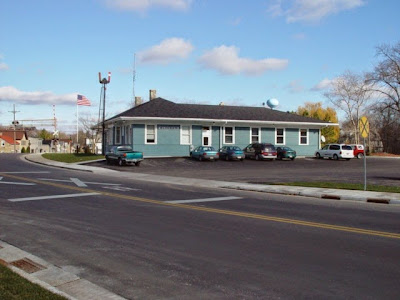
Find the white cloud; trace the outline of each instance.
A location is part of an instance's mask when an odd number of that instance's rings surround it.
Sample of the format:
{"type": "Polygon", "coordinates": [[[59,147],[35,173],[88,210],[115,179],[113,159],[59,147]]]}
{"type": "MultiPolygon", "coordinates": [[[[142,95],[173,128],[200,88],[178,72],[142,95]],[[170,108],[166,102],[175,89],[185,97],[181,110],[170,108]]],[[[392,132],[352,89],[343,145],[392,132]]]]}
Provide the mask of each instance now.
{"type": "Polygon", "coordinates": [[[163,40],[159,45],[156,45],[148,49],[138,53],[138,61],[141,63],[166,64],[174,61],[180,59],[186,58],[192,52],[194,48],[190,42],[183,39],[177,38],[171,38],[163,40]]]}
{"type": "Polygon", "coordinates": [[[290,82],[286,87],[289,91],[291,93],[299,93],[305,90],[300,80],[294,80],[290,82]]]}
{"type": "Polygon", "coordinates": [[[335,80],[335,79],[324,79],[321,81],[316,85],[312,88],[310,89],[313,91],[321,91],[329,89],[332,85],[335,80]]]}
{"type": "Polygon", "coordinates": [[[365,5],[365,0],[277,0],[269,7],[268,12],[273,16],[285,16],[287,23],[302,22],[317,22],[323,18],[346,10],[350,10],[365,5]]]}
{"type": "Polygon", "coordinates": [[[197,60],[204,68],[213,69],[222,74],[231,75],[243,73],[247,75],[260,75],[265,72],[271,70],[280,70],[286,68],[289,61],[286,59],[268,58],[259,60],[255,60],[247,58],[242,58],[238,56],[239,52],[238,48],[234,46],[228,46],[222,45],[206,52],[206,53],[197,60]]]}
{"type": "Polygon", "coordinates": [[[8,65],[6,63],[0,62],[0,70],[5,70],[9,69],[8,65]]]}
{"type": "Polygon", "coordinates": [[[152,8],[156,8],[160,7],[163,8],[167,8],[175,10],[186,10],[190,7],[192,0],[105,0],[108,6],[122,10],[127,10],[143,12],[148,10],[152,8]]]}
{"type": "Polygon", "coordinates": [[[21,104],[28,104],[32,105],[47,104],[73,105],[76,105],[76,100],[77,94],[75,93],[61,95],[57,95],[49,91],[39,91],[29,92],[21,91],[14,87],[10,86],[4,86],[0,88],[0,101],[6,101],[13,102],[21,104]]]}

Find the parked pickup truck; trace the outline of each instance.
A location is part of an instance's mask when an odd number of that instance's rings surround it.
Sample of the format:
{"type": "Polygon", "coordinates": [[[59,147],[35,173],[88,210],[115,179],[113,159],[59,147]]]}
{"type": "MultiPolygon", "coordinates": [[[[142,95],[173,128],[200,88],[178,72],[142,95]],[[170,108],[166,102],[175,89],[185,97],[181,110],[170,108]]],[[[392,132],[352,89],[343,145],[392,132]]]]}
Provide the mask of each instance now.
{"type": "Polygon", "coordinates": [[[130,164],[134,164],[139,167],[141,161],[143,160],[143,153],[138,151],[133,151],[132,147],[130,146],[125,146],[121,145],[119,146],[112,146],[108,152],[106,152],[105,156],[107,164],[116,163],[121,166],[123,165],[130,164]]]}

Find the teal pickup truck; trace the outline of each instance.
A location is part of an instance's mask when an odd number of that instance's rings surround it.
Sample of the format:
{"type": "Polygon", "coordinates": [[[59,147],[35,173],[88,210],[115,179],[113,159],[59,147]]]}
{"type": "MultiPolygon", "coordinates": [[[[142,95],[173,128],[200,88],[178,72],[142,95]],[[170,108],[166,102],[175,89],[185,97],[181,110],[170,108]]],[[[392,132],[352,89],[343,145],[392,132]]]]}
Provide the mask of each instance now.
{"type": "Polygon", "coordinates": [[[106,152],[105,156],[107,164],[116,163],[121,166],[123,165],[130,164],[134,164],[139,167],[141,161],[143,160],[143,153],[138,151],[133,151],[132,147],[130,146],[125,146],[119,145],[121,146],[112,146],[108,152],[106,152]]]}

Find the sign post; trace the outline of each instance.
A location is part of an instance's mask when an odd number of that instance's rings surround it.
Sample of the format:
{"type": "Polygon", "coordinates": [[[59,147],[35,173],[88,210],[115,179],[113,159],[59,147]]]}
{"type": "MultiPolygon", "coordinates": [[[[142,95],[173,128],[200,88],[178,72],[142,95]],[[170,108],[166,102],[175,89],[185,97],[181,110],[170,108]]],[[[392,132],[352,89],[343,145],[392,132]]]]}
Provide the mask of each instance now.
{"type": "Polygon", "coordinates": [[[369,133],[369,124],[368,120],[366,116],[364,116],[360,118],[359,123],[359,127],[362,138],[363,136],[364,156],[364,191],[366,191],[367,187],[366,165],[366,150],[365,139],[368,137],[369,133]]]}

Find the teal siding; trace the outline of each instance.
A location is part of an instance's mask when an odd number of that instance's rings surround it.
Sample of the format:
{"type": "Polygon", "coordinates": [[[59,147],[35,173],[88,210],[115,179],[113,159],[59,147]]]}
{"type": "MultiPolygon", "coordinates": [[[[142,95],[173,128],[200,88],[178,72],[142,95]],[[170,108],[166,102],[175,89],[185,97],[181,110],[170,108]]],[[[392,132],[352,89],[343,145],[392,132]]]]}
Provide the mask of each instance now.
{"type": "Polygon", "coordinates": [[[242,149],[246,147],[250,144],[250,128],[248,127],[236,127],[235,130],[235,146],[237,146],[241,148],[242,149]]]}
{"type": "Polygon", "coordinates": [[[220,144],[220,127],[213,126],[212,129],[212,146],[217,150],[221,147],[220,144]]]}
{"type": "Polygon", "coordinates": [[[192,144],[194,148],[195,148],[202,145],[202,126],[199,126],[196,125],[192,126],[192,144]]]}
{"type": "Polygon", "coordinates": [[[261,142],[266,143],[276,144],[275,143],[275,128],[261,128],[261,142]]]}
{"type": "MultiPolygon", "coordinates": [[[[180,145],[180,125],[167,125],[157,124],[157,144],[145,144],[145,124],[132,124],[132,145],[134,150],[143,152],[145,157],[170,156],[175,157],[190,156],[190,145],[180,145]]],[[[310,129],[308,137],[308,145],[299,145],[299,128],[285,128],[285,145],[295,149],[298,156],[313,156],[319,145],[319,129],[310,129]]],[[[243,149],[250,143],[250,127],[235,127],[235,145],[243,149]]],[[[195,147],[202,145],[202,125],[192,125],[192,145],[195,147]]],[[[265,142],[275,144],[275,128],[264,128],[261,128],[261,142],[265,142]]],[[[222,127],[216,126],[212,126],[212,146],[217,149],[221,147],[221,133],[222,127]]]]}

